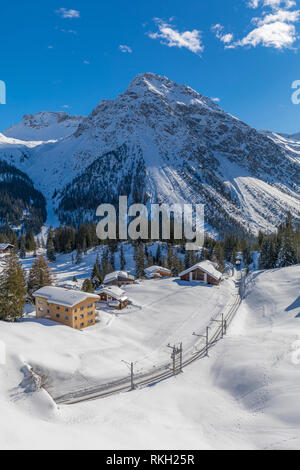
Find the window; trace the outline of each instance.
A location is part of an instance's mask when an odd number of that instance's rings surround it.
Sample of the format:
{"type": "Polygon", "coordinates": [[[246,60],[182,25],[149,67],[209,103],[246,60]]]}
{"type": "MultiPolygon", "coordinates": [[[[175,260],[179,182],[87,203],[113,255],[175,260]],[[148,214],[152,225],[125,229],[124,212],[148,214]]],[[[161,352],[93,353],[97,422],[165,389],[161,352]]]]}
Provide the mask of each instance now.
{"type": "Polygon", "coordinates": [[[80,309],[81,311],[84,310],[84,306],[81,306],[80,309]]]}
{"type": "Polygon", "coordinates": [[[78,319],[77,315],[76,317],[75,315],[74,320],[77,321],[78,319]]]}
{"type": "Polygon", "coordinates": [[[81,322],[80,327],[84,327],[84,323],[82,323],[81,322]]]}
{"type": "Polygon", "coordinates": [[[81,314],[80,317],[82,320],[84,318],[84,314],[81,314]]]}
{"type": "Polygon", "coordinates": [[[44,308],[40,307],[37,309],[42,312],[44,310],[42,309],[44,308]]]}
{"type": "Polygon", "coordinates": [[[64,317],[65,320],[69,320],[69,317],[67,316],[64,317]]]}
{"type": "Polygon", "coordinates": [[[87,307],[88,309],[93,307],[93,304],[89,304],[87,307]]]}
{"type": "Polygon", "coordinates": [[[47,308],[47,313],[50,314],[50,310],[48,309],[47,308]]]}
{"type": "Polygon", "coordinates": [[[75,308],[74,312],[76,313],[77,312],[77,308],[75,308]]]}
{"type": "Polygon", "coordinates": [[[38,300],[38,304],[43,304],[45,302],[42,300],[38,300]]]}
{"type": "Polygon", "coordinates": [[[65,308],[65,312],[68,312],[70,310],[67,308],[65,308]]]}
{"type": "Polygon", "coordinates": [[[89,311],[91,312],[87,312],[89,313],[86,315],[91,316],[93,315],[93,311],[89,311]]]}
{"type": "Polygon", "coordinates": [[[60,318],[60,315],[58,314],[56,314],[56,318],[60,318]]]}
{"type": "Polygon", "coordinates": [[[88,323],[88,324],[92,324],[93,322],[93,320],[89,320],[88,323]]]}
{"type": "Polygon", "coordinates": [[[60,306],[56,306],[56,310],[60,310],[60,306]]]}

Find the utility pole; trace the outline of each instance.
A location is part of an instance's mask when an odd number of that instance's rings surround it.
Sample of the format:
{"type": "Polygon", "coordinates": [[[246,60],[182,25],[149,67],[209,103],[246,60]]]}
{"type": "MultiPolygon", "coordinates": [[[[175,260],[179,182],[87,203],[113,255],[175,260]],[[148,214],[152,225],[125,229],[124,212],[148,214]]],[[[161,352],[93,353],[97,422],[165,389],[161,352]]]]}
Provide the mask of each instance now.
{"type": "Polygon", "coordinates": [[[125,363],[130,369],[130,378],[131,386],[130,390],[132,391],[135,390],[134,379],[134,364],[133,362],[129,363],[127,361],[123,360],[121,362],[125,363]]]}
{"type": "Polygon", "coordinates": [[[208,356],[209,344],[209,331],[210,327],[206,327],[206,335],[202,335],[196,334],[194,331],[193,334],[194,336],[206,338],[206,356],[208,356]]]}
{"type": "Polygon", "coordinates": [[[169,344],[166,346],[172,349],[171,357],[172,363],[172,367],[173,375],[175,376],[177,373],[176,363],[176,359],[179,358],[179,373],[182,372],[183,358],[183,349],[182,344],[181,342],[179,347],[177,347],[174,345],[172,346],[169,344]]]}
{"type": "MultiPolygon", "coordinates": [[[[222,320],[218,320],[212,319],[213,322],[221,323],[221,336],[223,340],[224,334],[224,313],[222,313],[222,320]]],[[[226,320],[225,321],[226,323],[226,320]]]]}
{"type": "Polygon", "coordinates": [[[134,365],[132,361],[131,364],[131,390],[134,390],[135,389],[134,382],[134,365]]]}
{"type": "Polygon", "coordinates": [[[182,341],[180,344],[180,354],[179,352],[180,356],[180,372],[182,372],[183,355],[183,352],[182,341]]]}

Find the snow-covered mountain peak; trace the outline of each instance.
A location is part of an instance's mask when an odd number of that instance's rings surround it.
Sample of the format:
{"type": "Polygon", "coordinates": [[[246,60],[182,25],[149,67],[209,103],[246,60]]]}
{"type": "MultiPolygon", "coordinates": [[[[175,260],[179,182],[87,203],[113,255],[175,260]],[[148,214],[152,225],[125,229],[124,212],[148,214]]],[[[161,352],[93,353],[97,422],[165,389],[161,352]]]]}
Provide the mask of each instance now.
{"type": "Polygon", "coordinates": [[[61,223],[78,225],[84,220],[94,220],[97,206],[102,202],[117,204],[119,195],[127,195],[130,202],[205,203],[206,222],[221,233],[231,230],[237,234],[249,231],[256,234],[259,229],[271,231],[281,222],[289,210],[296,220],[300,220],[300,153],[286,140],[277,135],[259,132],[227,113],[211,100],[185,85],[180,85],[166,78],[149,73],[137,76],[130,84],[126,91],[112,100],[102,100],[87,118],[73,118],[64,113],[42,113],[24,118],[22,122],[4,134],[26,140],[23,135],[30,131],[30,140],[47,140],[36,136],[47,133],[48,140],[55,138],[56,142],[44,142],[34,148],[27,148],[35,142],[25,142],[23,147],[12,142],[0,143],[0,158],[7,160],[28,174],[48,200],[50,213],[54,209],[61,223]]]}
{"type": "Polygon", "coordinates": [[[84,118],[79,116],[71,116],[64,112],[46,112],[44,111],[34,114],[25,115],[20,123],[12,126],[2,133],[7,137],[25,141],[42,141],[57,140],[68,136],[74,133],[84,118]]]}
{"type": "Polygon", "coordinates": [[[159,76],[151,73],[137,75],[124,93],[111,100],[102,100],[86,119],[82,121],[73,136],[77,138],[86,134],[88,140],[101,137],[101,133],[119,130],[120,134],[118,139],[121,145],[124,141],[128,141],[128,136],[138,135],[138,140],[147,140],[146,134],[148,134],[150,129],[159,133],[174,131],[175,127],[185,125],[180,121],[189,118],[205,125],[214,121],[226,121],[230,116],[209,98],[202,95],[186,85],[180,85],[163,76],[159,76]]]}
{"type": "Polygon", "coordinates": [[[123,96],[127,96],[146,99],[148,98],[153,99],[156,95],[156,97],[166,101],[171,105],[178,104],[178,105],[191,106],[197,105],[209,108],[214,111],[221,111],[221,108],[217,105],[209,98],[202,95],[194,90],[190,87],[185,85],[180,85],[164,76],[160,76],[152,73],[145,73],[137,76],[130,84],[123,96]]]}

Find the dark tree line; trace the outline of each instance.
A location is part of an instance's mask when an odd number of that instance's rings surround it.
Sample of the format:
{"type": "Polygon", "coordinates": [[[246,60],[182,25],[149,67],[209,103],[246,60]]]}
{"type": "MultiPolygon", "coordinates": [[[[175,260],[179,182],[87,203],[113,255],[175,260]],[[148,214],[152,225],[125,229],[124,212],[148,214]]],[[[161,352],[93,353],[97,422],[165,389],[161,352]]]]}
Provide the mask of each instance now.
{"type": "Polygon", "coordinates": [[[35,189],[32,181],[27,175],[13,166],[3,161],[0,161],[0,228],[1,232],[7,226],[21,226],[25,231],[32,230],[36,235],[47,218],[46,206],[46,202],[42,193],[35,189]]]}
{"type": "Polygon", "coordinates": [[[280,267],[285,267],[300,263],[300,225],[294,226],[291,214],[288,214],[285,222],[279,226],[276,234],[266,236],[262,233],[259,234],[258,239],[258,245],[260,253],[260,269],[270,269],[280,267]]]}

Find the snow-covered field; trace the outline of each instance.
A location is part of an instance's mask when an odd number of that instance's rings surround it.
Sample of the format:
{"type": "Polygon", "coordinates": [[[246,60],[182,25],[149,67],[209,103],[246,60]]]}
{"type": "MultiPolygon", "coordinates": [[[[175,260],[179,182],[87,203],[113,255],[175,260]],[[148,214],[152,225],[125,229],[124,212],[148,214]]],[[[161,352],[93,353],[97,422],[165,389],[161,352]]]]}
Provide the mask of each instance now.
{"type": "Polygon", "coordinates": [[[23,364],[34,362],[55,371],[55,383],[62,383],[71,371],[79,369],[87,376],[100,377],[115,373],[122,370],[119,359],[136,360],[150,355],[150,362],[154,363],[156,353],[163,354],[165,341],[179,339],[187,342],[192,330],[204,327],[205,321],[226,299],[229,293],[230,280],[218,289],[199,286],[183,286],[172,280],[148,281],[127,288],[135,306],[109,321],[107,312],[103,324],[82,333],[60,326],[44,325],[30,320],[14,325],[0,323],[0,339],[6,343],[6,364],[0,366],[0,411],[1,417],[0,448],[68,448],[77,449],[168,448],[172,449],[249,448],[294,449],[300,446],[300,407],[299,403],[300,381],[300,331],[297,327],[300,320],[299,280],[300,266],[265,272],[255,272],[248,278],[246,298],[241,305],[225,339],[219,342],[207,358],[193,364],[180,375],[150,388],[76,405],[57,407],[45,391],[34,392],[23,364]],[[155,287],[160,282],[165,283],[163,291],[177,292],[176,300],[160,294],[160,301],[155,287]]]}
{"type": "Polygon", "coordinates": [[[157,280],[147,280],[124,288],[132,304],[121,311],[106,308],[99,311],[100,323],[82,331],[75,330],[43,319],[36,320],[29,315],[18,325],[4,325],[3,328],[8,336],[7,345],[17,345],[16,330],[22,337],[20,347],[26,360],[44,379],[46,389],[55,397],[70,392],[101,384],[128,376],[128,371],[122,360],[136,362],[136,372],[150,370],[154,367],[169,362],[170,351],[167,347],[168,343],[183,342],[185,351],[193,350],[200,340],[191,334],[195,331],[203,334],[212,317],[217,318],[226,304],[233,300],[234,284],[231,279],[225,280],[219,287],[205,286],[198,283],[188,283],[172,278],[157,280]]]}

